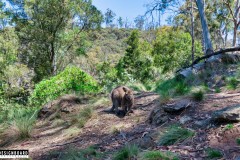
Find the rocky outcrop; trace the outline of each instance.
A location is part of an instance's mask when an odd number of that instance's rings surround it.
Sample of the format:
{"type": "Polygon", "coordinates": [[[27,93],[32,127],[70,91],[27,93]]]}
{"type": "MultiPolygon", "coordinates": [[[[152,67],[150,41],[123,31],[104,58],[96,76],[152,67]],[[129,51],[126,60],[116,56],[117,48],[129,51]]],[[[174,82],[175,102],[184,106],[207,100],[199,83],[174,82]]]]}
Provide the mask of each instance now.
{"type": "Polygon", "coordinates": [[[184,99],[175,101],[172,103],[171,102],[164,105],[162,107],[165,112],[172,113],[177,113],[184,110],[185,109],[191,106],[191,101],[187,99],[184,99]]]}
{"type": "Polygon", "coordinates": [[[193,75],[195,75],[202,72],[204,69],[208,68],[212,68],[218,66],[218,65],[223,63],[228,64],[234,64],[239,62],[240,60],[240,55],[238,54],[224,54],[220,55],[217,55],[207,59],[205,60],[207,61],[196,64],[192,67],[190,67],[180,70],[178,74],[179,77],[187,78],[193,75]]]}
{"type": "MultiPolygon", "coordinates": [[[[177,99],[164,104],[160,104],[160,101],[159,103],[151,112],[148,118],[148,120],[151,124],[156,125],[160,125],[168,121],[171,116],[175,116],[175,114],[179,114],[184,110],[193,105],[190,99],[184,98],[186,99],[177,99]]],[[[191,120],[189,119],[184,119],[183,122],[184,123],[187,121],[191,120]]]]}
{"type": "Polygon", "coordinates": [[[226,108],[213,112],[212,116],[212,120],[215,122],[240,122],[240,105],[238,105],[236,106],[226,107],[226,108]]]}

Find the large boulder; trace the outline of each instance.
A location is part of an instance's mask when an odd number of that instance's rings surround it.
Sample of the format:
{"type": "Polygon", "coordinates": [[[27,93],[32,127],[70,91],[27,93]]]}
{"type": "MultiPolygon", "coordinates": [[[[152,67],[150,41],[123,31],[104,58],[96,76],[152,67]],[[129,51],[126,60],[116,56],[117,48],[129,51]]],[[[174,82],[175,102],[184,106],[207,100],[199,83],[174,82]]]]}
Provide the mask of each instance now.
{"type": "Polygon", "coordinates": [[[212,120],[215,122],[240,122],[240,105],[235,105],[237,106],[233,106],[227,107],[223,109],[213,112],[212,116],[212,120]]]}
{"type": "Polygon", "coordinates": [[[162,107],[165,112],[172,113],[178,113],[191,106],[192,102],[188,99],[183,99],[179,100],[172,102],[166,104],[162,106],[162,107]]]}
{"type": "Polygon", "coordinates": [[[148,122],[154,125],[160,125],[168,121],[169,119],[168,113],[165,112],[162,107],[160,103],[158,101],[158,105],[156,105],[156,106],[151,112],[148,118],[148,122]]]}

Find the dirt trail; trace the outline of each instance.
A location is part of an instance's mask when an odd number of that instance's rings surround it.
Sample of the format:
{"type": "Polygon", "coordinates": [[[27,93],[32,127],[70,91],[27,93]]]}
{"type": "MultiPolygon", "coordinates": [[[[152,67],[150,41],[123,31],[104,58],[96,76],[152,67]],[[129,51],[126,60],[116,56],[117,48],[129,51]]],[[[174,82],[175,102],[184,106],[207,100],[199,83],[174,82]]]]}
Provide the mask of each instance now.
{"type": "MultiPolygon", "coordinates": [[[[151,133],[160,130],[162,126],[160,127],[153,126],[146,122],[151,110],[159,105],[158,95],[150,92],[145,92],[137,95],[134,111],[130,116],[126,116],[122,118],[116,116],[116,115],[107,113],[103,111],[111,107],[109,106],[100,107],[94,112],[96,113],[87,123],[82,129],[73,128],[63,124],[59,125],[47,124],[42,124],[38,123],[37,127],[34,131],[33,137],[27,140],[15,143],[7,147],[13,149],[29,149],[31,159],[49,159],[48,153],[54,151],[59,151],[64,150],[69,147],[85,148],[91,145],[97,145],[100,152],[110,152],[118,149],[129,142],[140,137],[146,133],[151,133]]],[[[193,138],[182,143],[167,147],[157,146],[156,149],[161,150],[169,150],[178,153],[182,159],[206,159],[205,151],[202,148],[210,146],[211,147],[219,148],[222,150],[229,150],[224,154],[225,158],[230,159],[239,156],[240,158],[240,148],[235,144],[235,139],[240,136],[240,124],[235,124],[234,131],[229,131],[227,136],[215,134],[221,132],[221,125],[217,128],[203,129],[196,129],[196,134],[193,138]]],[[[169,123],[177,123],[182,116],[186,115],[192,117],[192,121],[184,126],[191,128],[194,124],[195,121],[203,119],[209,116],[212,111],[233,105],[240,104],[240,93],[220,93],[218,94],[210,94],[206,95],[207,98],[202,102],[196,104],[181,114],[172,119],[169,119],[169,123]]]]}
{"type": "Polygon", "coordinates": [[[59,125],[55,126],[52,124],[44,124],[38,123],[36,128],[33,132],[33,137],[27,140],[15,143],[7,147],[13,149],[29,149],[30,153],[30,157],[34,159],[49,159],[44,155],[54,150],[60,150],[67,147],[68,145],[72,145],[81,148],[85,148],[91,145],[98,144],[102,151],[108,151],[113,150],[117,148],[145,132],[146,131],[151,129],[151,126],[145,122],[149,113],[156,105],[155,101],[159,96],[153,93],[140,93],[136,98],[136,104],[134,108],[134,113],[128,116],[121,118],[118,117],[114,114],[107,113],[102,111],[110,108],[110,106],[101,107],[96,110],[96,114],[87,123],[77,134],[73,133],[73,135],[67,133],[66,130],[71,129],[66,125],[59,125]]]}

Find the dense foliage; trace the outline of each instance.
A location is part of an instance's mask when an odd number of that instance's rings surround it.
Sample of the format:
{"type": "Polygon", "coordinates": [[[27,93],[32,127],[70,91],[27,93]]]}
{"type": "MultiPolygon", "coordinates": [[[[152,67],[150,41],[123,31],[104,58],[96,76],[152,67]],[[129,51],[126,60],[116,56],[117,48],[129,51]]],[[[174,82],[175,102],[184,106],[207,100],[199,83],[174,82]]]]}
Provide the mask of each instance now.
{"type": "Polygon", "coordinates": [[[76,67],[67,67],[64,71],[53,77],[49,79],[45,80],[42,81],[35,86],[35,89],[31,97],[31,103],[35,105],[39,106],[62,95],[66,94],[72,91],[77,91],[83,94],[86,93],[94,93],[98,91],[99,89],[98,85],[94,78],[84,72],[80,69],[76,67]]]}
{"type": "MultiPolygon", "coordinates": [[[[190,63],[191,55],[191,38],[190,34],[182,31],[178,29],[177,30],[171,27],[163,27],[159,29],[157,33],[157,37],[154,43],[152,54],[154,57],[154,64],[162,69],[162,72],[165,73],[170,71],[174,71],[177,69],[189,64],[190,63]]],[[[201,44],[198,42],[196,42],[195,49],[195,56],[201,56],[201,44]]]]}

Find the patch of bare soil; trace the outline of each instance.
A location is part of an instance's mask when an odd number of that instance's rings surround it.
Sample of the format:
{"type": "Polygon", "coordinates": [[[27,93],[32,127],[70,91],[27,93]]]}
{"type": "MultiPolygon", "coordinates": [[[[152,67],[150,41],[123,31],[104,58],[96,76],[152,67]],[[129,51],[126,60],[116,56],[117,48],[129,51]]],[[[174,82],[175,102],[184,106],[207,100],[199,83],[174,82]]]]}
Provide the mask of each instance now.
{"type": "MultiPolygon", "coordinates": [[[[114,114],[104,112],[104,110],[110,109],[109,105],[98,107],[97,108],[93,117],[88,121],[84,127],[80,129],[72,126],[64,122],[40,121],[34,130],[33,137],[27,140],[15,143],[7,147],[10,149],[29,149],[31,159],[58,159],[58,157],[52,157],[48,154],[54,151],[62,152],[71,147],[83,149],[93,145],[97,146],[99,152],[111,153],[122,147],[126,144],[133,142],[137,139],[142,138],[147,134],[151,135],[156,144],[158,140],[158,132],[162,131],[166,126],[177,123],[182,122],[182,126],[194,130],[196,133],[194,137],[170,146],[162,146],[156,145],[153,149],[158,150],[175,152],[179,155],[180,159],[193,160],[200,160],[207,159],[206,148],[210,147],[220,149],[224,154],[224,159],[228,159],[230,160],[240,156],[240,150],[236,143],[236,139],[240,137],[240,123],[235,123],[232,129],[226,129],[225,125],[222,126],[218,124],[205,123],[205,120],[209,119],[213,111],[221,109],[233,105],[240,104],[240,93],[230,93],[208,94],[203,102],[195,102],[189,107],[184,110],[179,114],[169,116],[166,122],[158,127],[149,123],[148,118],[152,110],[160,107],[159,97],[157,94],[149,92],[145,92],[137,94],[133,114],[132,112],[129,116],[119,117],[114,114]],[[187,121],[182,120],[185,117],[189,117],[187,121]]],[[[77,108],[88,107],[88,104],[73,104],[75,115],[78,110],[77,108]]]]}

